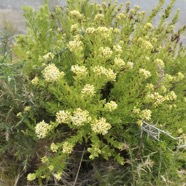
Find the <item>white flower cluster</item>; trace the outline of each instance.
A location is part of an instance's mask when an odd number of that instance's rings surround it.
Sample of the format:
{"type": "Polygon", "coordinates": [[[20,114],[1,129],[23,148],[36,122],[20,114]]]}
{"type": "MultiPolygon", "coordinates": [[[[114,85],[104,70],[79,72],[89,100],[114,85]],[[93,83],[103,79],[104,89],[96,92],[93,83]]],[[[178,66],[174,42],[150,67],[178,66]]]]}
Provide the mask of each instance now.
{"type": "Polygon", "coordinates": [[[147,94],[145,99],[146,99],[147,102],[153,102],[153,103],[155,107],[161,105],[165,100],[165,98],[157,92],[155,92],[151,94],[147,94]]]}
{"type": "Polygon", "coordinates": [[[108,133],[108,131],[111,127],[112,126],[108,123],[107,123],[105,118],[101,118],[97,120],[95,120],[92,124],[91,122],[91,127],[92,131],[94,131],[96,133],[104,135],[108,133]]]}
{"type": "Polygon", "coordinates": [[[140,68],[139,71],[140,76],[144,78],[144,79],[148,79],[151,75],[152,74],[148,71],[142,68],[140,68]]]}
{"type": "Polygon", "coordinates": [[[71,65],[71,70],[76,76],[76,77],[80,79],[85,77],[88,73],[87,68],[85,66],[73,65],[72,67],[71,65]]]}
{"type": "Polygon", "coordinates": [[[30,181],[32,181],[36,179],[36,174],[34,173],[29,173],[27,176],[27,180],[30,181]]]}
{"type": "Polygon", "coordinates": [[[32,107],[31,106],[27,106],[24,108],[24,112],[29,112],[30,111],[32,107]]]}
{"type": "Polygon", "coordinates": [[[60,72],[59,69],[54,65],[56,64],[50,64],[42,71],[45,81],[48,82],[52,82],[56,81],[60,78],[63,78],[65,74],[63,73],[65,72],[60,72]]]}
{"type": "Polygon", "coordinates": [[[151,112],[152,114],[151,110],[146,109],[139,112],[141,113],[139,115],[142,120],[150,120],[151,118],[151,112]]]}
{"type": "Polygon", "coordinates": [[[173,101],[177,99],[177,96],[174,91],[170,91],[168,94],[168,95],[165,96],[165,99],[168,101],[173,101]]]}
{"type": "Polygon", "coordinates": [[[150,29],[149,30],[153,28],[153,25],[150,23],[146,23],[144,27],[144,29],[148,29],[146,30],[150,29]]]}
{"type": "Polygon", "coordinates": [[[93,27],[89,27],[84,31],[88,34],[94,34],[96,31],[97,30],[93,27]]]}
{"type": "Polygon", "coordinates": [[[52,152],[57,152],[57,151],[59,147],[54,143],[52,143],[50,147],[52,152]]]}
{"type": "Polygon", "coordinates": [[[70,51],[76,53],[83,50],[83,44],[81,40],[80,42],[80,40],[77,36],[72,42],[71,40],[68,44],[68,47],[70,51]]]}
{"type": "Polygon", "coordinates": [[[41,162],[44,163],[48,162],[48,160],[47,156],[43,156],[41,159],[41,162]]]}
{"type": "Polygon", "coordinates": [[[53,57],[56,56],[52,53],[51,52],[47,53],[47,54],[43,56],[43,59],[46,61],[50,61],[55,58],[53,57]]]}
{"type": "Polygon", "coordinates": [[[151,42],[148,41],[140,37],[139,39],[138,37],[138,41],[141,45],[142,44],[143,47],[147,50],[152,50],[153,48],[153,44],[152,46],[151,42]]]}
{"type": "Polygon", "coordinates": [[[104,47],[106,48],[102,47],[99,49],[100,55],[100,57],[106,59],[110,58],[111,57],[113,52],[109,47],[104,47]]]}
{"type": "Polygon", "coordinates": [[[96,144],[92,145],[92,147],[90,147],[87,149],[90,154],[89,158],[92,159],[93,159],[99,156],[100,153],[101,155],[101,152],[99,144],[96,144]]]}
{"type": "Polygon", "coordinates": [[[116,77],[116,73],[114,73],[112,69],[106,69],[105,67],[101,66],[96,66],[92,68],[93,72],[94,74],[95,72],[95,75],[99,77],[100,76],[105,76],[108,81],[115,81],[116,77]]]}
{"type": "Polygon", "coordinates": [[[60,172],[58,172],[54,174],[54,176],[58,182],[59,181],[61,180],[62,173],[60,172]]]}
{"type": "Polygon", "coordinates": [[[134,108],[132,112],[135,114],[139,114],[140,113],[140,109],[135,107],[134,108]]]}
{"type": "Polygon", "coordinates": [[[134,63],[132,62],[127,62],[126,67],[126,68],[130,70],[134,68],[134,63]]]}
{"type": "Polygon", "coordinates": [[[126,64],[125,63],[123,59],[119,58],[115,58],[114,61],[114,67],[119,68],[117,69],[121,69],[124,68],[126,64]]]}
{"type": "Polygon", "coordinates": [[[80,108],[79,108],[74,111],[72,117],[71,115],[71,120],[74,125],[77,126],[81,126],[85,124],[85,123],[89,123],[91,121],[91,117],[89,116],[89,112],[87,110],[83,110],[80,108]]]}
{"type": "Polygon", "coordinates": [[[70,15],[75,18],[82,19],[83,17],[83,15],[77,10],[72,10],[71,12],[70,10],[70,15]]]}
{"type": "Polygon", "coordinates": [[[36,77],[32,79],[31,82],[33,85],[38,85],[39,81],[39,79],[40,78],[36,77]]]}
{"type": "Polygon", "coordinates": [[[64,149],[62,151],[64,152],[62,153],[69,154],[71,153],[73,149],[73,145],[72,144],[68,142],[64,142],[62,148],[64,149]]]}
{"type": "Polygon", "coordinates": [[[175,75],[175,81],[178,82],[184,79],[184,74],[180,72],[179,71],[176,77],[175,75]]]}
{"type": "Polygon", "coordinates": [[[81,93],[83,96],[94,96],[95,94],[95,89],[94,85],[86,84],[82,90],[81,93]]]}
{"type": "Polygon", "coordinates": [[[111,37],[112,29],[111,28],[103,27],[99,27],[96,29],[96,33],[101,37],[99,38],[109,39],[110,35],[111,37]]]}
{"type": "Polygon", "coordinates": [[[113,51],[114,49],[115,53],[120,55],[122,52],[122,47],[118,44],[113,46],[113,51]]]}
{"type": "Polygon", "coordinates": [[[78,29],[78,24],[73,24],[70,29],[72,33],[73,32],[76,32],[78,29]]]}
{"type": "Polygon", "coordinates": [[[118,20],[122,20],[126,19],[127,15],[124,13],[119,13],[116,17],[118,20]]]}
{"type": "Polygon", "coordinates": [[[155,61],[155,64],[159,67],[163,68],[164,67],[164,63],[161,59],[157,58],[155,61]]]}
{"type": "Polygon", "coordinates": [[[111,112],[112,111],[116,109],[117,109],[118,106],[116,102],[115,101],[111,101],[107,103],[104,105],[104,106],[106,110],[111,112]]]}
{"type": "Polygon", "coordinates": [[[99,13],[100,14],[95,15],[95,16],[94,20],[97,21],[103,21],[104,19],[104,15],[99,13]]]}
{"type": "Polygon", "coordinates": [[[35,130],[35,132],[38,138],[45,138],[51,129],[51,127],[47,122],[46,124],[44,120],[40,122],[36,125],[35,130]]]}
{"type": "Polygon", "coordinates": [[[147,90],[152,91],[154,91],[154,85],[150,83],[149,82],[146,86],[147,90]]]}
{"type": "Polygon", "coordinates": [[[165,74],[164,79],[163,79],[165,83],[169,83],[174,80],[174,77],[169,74],[165,74]]]}
{"type": "Polygon", "coordinates": [[[62,110],[61,110],[57,112],[56,115],[56,119],[57,123],[61,124],[62,123],[69,123],[70,119],[70,112],[62,110]]]}

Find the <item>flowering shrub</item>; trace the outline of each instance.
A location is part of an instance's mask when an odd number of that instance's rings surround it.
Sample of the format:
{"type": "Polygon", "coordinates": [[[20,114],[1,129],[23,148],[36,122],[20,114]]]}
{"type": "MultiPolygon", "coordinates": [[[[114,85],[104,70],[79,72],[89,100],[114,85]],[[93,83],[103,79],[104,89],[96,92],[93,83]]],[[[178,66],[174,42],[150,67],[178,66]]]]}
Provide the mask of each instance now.
{"type": "MultiPolygon", "coordinates": [[[[175,15],[170,23],[165,23],[172,10],[173,0],[163,14],[158,25],[153,25],[153,19],[161,9],[162,0],[157,8],[153,9],[150,15],[145,15],[145,12],[139,10],[138,6],[130,10],[128,1],[124,8],[116,3],[112,3],[103,1],[102,4],[91,3],[85,0],[81,1],[68,1],[67,7],[63,8],[57,6],[54,11],[50,11],[46,4],[37,12],[28,7],[24,8],[26,21],[28,29],[26,35],[18,37],[14,49],[28,79],[27,86],[32,96],[32,102],[29,102],[30,109],[21,121],[29,123],[30,128],[26,133],[35,139],[37,143],[44,144],[38,152],[40,162],[36,170],[28,174],[27,179],[31,181],[37,178],[40,182],[53,176],[56,180],[60,180],[71,156],[75,153],[77,148],[85,150],[91,160],[101,157],[107,160],[113,159],[121,165],[125,165],[131,151],[127,147],[139,149],[133,152],[133,157],[142,157],[160,149],[166,149],[171,142],[170,150],[174,149],[177,142],[170,139],[166,136],[162,136],[163,143],[155,141],[152,134],[149,141],[143,133],[144,125],[148,123],[163,131],[169,131],[174,136],[179,136],[185,140],[185,110],[183,106],[185,102],[183,91],[185,87],[185,48],[181,46],[176,38],[185,31],[184,27],[175,32],[173,28],[177,20],[178,14],[175,15]]],[[[157,156],[152,154],[152,161],[157,162],[157,156]]],[[[160,171],[166,171],[166,166],[160,171]]],[[[150,128],[147,133],[151,134],[150,128]]],[[[171,162],[170,157],[167,161],[171,162]]]]}

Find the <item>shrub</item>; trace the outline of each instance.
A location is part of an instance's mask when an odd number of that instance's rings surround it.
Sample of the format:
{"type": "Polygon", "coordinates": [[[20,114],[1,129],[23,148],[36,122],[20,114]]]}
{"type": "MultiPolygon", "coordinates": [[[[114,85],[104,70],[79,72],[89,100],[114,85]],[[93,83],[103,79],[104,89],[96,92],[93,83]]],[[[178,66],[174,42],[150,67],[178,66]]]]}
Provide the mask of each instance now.
{"type": "MultiPolygon", "coordinates": [[[[36,183],[44,183],[52,178],[59,183],[67,184],[65,180],[77,182],[77,176],[81,173],[80,166],[86,170],[91,169],[95,172],[94,184],[106,171],[101,171],[100,164],[111,165],[125,171],[124,175],[116,172],[119,176],[115,183],[113,179],[100,180],[100,184],[111,184],[125,183],[129,185],[139,185],[152,184],[159,185],[163,181],[167,184],[173,184],[182,179],[178,171],[184,170],[185,156],[184,150],[179,159],[175,156],[181,155],[180,149],[176,150],[178,143],[184,143],[185,137],[185,99],[184,95],[185,85],[185,49],[180,43],[178,39],[185,30],[185,26],[174,32],[174,26],[178,19],[179,10],[168,23],[167,20],[170,16],[175,0],[171,1],[169,5],[161,14],[159,24],[153,25],[153,20],[159,13],[163,5],[163,1],[147,16],[137,5],[132,10],[128,1],[124,8],[116,3],[102,1],[102,4],[92,3],[86,0],[69,1],[66,7],[57,7],[51,11],[46,3],[38,12],[29,7],[23,8],[27,26],[27,34],[17,37],[14,51],[18,61],[27,80],[25,85],[30,96],[30,100],[26,105],[23,112],[18,114],[21,120],[27,127],[23,130],[25,136],[33,139],[35,158],[27,169],[29,173],[27,179],[36,183]],[[73,174],[73,164],[78,165],[77,161],[80,161],[79,168],[75,167],[77,173],[73,174]],[[69,178],[65,177],[65,172],[69,173],[69,178]],[[97,159],[102,163],[97,165],[97,159]],[[82,157],[78,154],[82,150],[82,157]],[[97,169],[99,173],[95,174],[97,169]]],[[[89,181],[85,184],[93,184],[89,181]]]]}

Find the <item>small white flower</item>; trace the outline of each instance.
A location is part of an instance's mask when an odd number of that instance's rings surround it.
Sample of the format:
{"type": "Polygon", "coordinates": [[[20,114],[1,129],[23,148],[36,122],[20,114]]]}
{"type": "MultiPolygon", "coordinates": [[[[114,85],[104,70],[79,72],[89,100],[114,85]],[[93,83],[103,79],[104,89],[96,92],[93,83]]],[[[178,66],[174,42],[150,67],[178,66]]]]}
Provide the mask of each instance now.
{"type": "Polygon", "coordinates": [[[56,173],[55,172],[54,177],[55,177],[57,181],[61,180],[62,173],[60,172],[56,173]]]}
{"type": "Polygon", "coordinates": [[[36,77],[35,78],[31,80],[31,83],[34,85],[38,85],[39,81],[39,79],[40,78],[36,77]]]}
{"type": "Polygon", "coordinates": [[[56,64],[50,64],[46,67],[45,68],[42,73],[43,73],[44,78],[46,82],[52,82],[57,81],[61,76],[61,79],[64,75],[64,72],[60,72],[59,69],[54,65],[56,64]]]}
{"type": "Polygon", "coordinates": [[[54,143],[52,143],[50,147],[52,152],[57,152],[57,151],[59,147],[54,143]]]}
{"type": "Polygon", "coordinates": [[[148,79],[151,75],[152,74],[148,71],[142,68],[140,68],[139,71],[140,76],[144,78],[144,79],[148,79]]]}
{"type": "Polygon", "coordinates": [[[71,67],[71,71],[75,74],[77,78],[81,78],[85,77],[88,73],[87,68],[84,66],[74,65],[71,67]]]}
{"type": "Polygon", "coordinates": [[[35,132],[38,138],[45,138],[50,130],[51,130],[51,126],[48,124],[44,122],[44,120],[40,122],[36,125],[35,130],[35,132]]]}
{"type": "Polygon", "coordinates": [[[119,58],[115,58],[114,61],[114,66],[119,69],[120,69],[124,68],[126,64],[125,63],[123,59],[119,58]]]}
{"type": "Polygon", "coordinates": [[[142,110],[140,113],[140,118],[143,120],[150,120],[151,118],[151,112],[152,114],[151,110],[145,109],[146,110],[142,110]]]}
{"type": "Polygon", "coordinates": [[[105,104],[105,109],[111,112],[112,111],[118,108],[116,107],[118,106],[116,102],[115,101],[111,101],[105,104]]]}
{"type": "Polygon", "coordinates": [[[34,173],[29,173],[27,176],[27,180],[30,181],[32,181],[36,179],[36,174],[34,173]]]}
{"type": "Polygon", "coordinates": [[[73,149],[73,145],[72,144],[68,142],[64,142],[63,145],[63,153],[68,154],[70,154],[71,153],[73,149]]]}
{"type": "Polygon", "coordinates": [[[126,66],[128,70],[129,68],[129,70],[133,69],[134,65],[134,63],[132,62],[127,62],[126,66]]]}
{"type": "Polygon", "coordinates": [[[61,124],[62,123],[69,123],[70,119],[70,112],[62,110],[60,112],[59,110],[56,114],[56,119],[57,123],[61,124]]]}
{"type": "Polygon", "coordinates": [[[47,54],[43,56],[43,59],[46,61],[50,61],[55,58],[53,57],[56,56],[52,53],[51,52],[47,53],[47,54]]]}
{"type": "Polygon", "coordinates": [[[104,47],[106,48],[101,47],[99,50],[100,54],[100,58],[101,57],[105,59],[107,59],[111,57],[113,52],[109,47],[104,47]]]}
{"type": "Polygon", "coordinates": [[[95,89],[94,85],[86,84],[82,90],[81,93],[82,94],[85,96],[91,96],[95,95],[95,89]]]}
{"type": "Polygon", "coordinates": [[[104,135],[108,133],[108,131],[111,127],[112,126],[108,123],[107,123],[105,118],[101,118],[97,120],[96,120],[92,123],[91,124],[92,131],[94,131],[96,133],[104,135]]]}
{"type": "Polygon", "coordinates": [[[91,118],[89,115],[89,112],[87,110],[83,110],[79,108],[74,111],[72,117],[71,115],[71,120],[73,124],[77,126],[81,126],[85,124],[86,123],[90,122],[91,118]]]}

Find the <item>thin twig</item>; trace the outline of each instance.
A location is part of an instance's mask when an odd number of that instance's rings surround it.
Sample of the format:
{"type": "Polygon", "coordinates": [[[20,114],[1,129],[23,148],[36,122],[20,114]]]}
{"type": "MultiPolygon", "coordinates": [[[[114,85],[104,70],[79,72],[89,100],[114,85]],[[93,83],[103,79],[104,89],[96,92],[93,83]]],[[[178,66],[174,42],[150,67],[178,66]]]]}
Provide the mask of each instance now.
{"type": "Polygon", "coordinates": [[[81,166],[84,155],[85,151],[85,150],[84,148],[81,156],[81,159],[79,165],[76,176],[73,186],[75,186],[78,178],[79,173],[81,166]]]}

